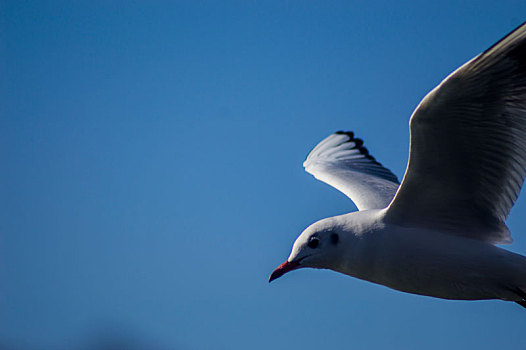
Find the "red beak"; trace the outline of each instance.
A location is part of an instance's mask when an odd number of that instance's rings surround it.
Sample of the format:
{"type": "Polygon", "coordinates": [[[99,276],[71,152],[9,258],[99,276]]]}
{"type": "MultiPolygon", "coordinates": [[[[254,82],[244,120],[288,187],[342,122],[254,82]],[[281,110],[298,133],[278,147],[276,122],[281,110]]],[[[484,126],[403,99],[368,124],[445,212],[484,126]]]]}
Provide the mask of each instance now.
{"type": "Polygon", "coordinates": [[[269,278],[269,283],[274,280],[280,277],[286,273],[295,269],[299,268],[299,262],[290,262],[287,260],[276,268],[272,273],[269,278]]]}

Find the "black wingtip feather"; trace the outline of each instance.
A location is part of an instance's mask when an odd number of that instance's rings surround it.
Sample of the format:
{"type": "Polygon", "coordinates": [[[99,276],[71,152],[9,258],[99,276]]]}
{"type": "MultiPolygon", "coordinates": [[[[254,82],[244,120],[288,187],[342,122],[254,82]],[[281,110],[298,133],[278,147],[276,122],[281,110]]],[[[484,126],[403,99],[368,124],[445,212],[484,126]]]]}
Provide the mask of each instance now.
{"type": "Polygon", "coordinates": [[[314,159],[331,162],[342,162],[342,166],[347,167],[352,170],[379,177],[383,179],[394,183],[399,184],[398,178],[390,170],[386,168],[371,155],[369,153],[368,149],[363,146],[364,143],[362,139],[356,138],[355,139],[353,131],[347,131],[339,130],[329,136],[317,145],[308,155],[304,166],[307,168],[308,164],[306,166],[305,164],[314,159]],[[356,157],[356,153],[351,152],[352,157],[348,158],[342,157],[335,159],[325,159],[323,153],[328,149],[333,149],[338,146],[338,152],[346,150],[357,150],[362,157],[356,157]],[[331,138],[335,135],[346,135],[347,137],[331,138]],[[328,146],[324,143],[328,140],[332,140],[332,143],[328,146]],[[368,160],[368,162],[363,162],[364,158],[368,160]]]}
{"type": "Polygon", "coordinates": [[[352,141],[353,138],[354,140],[354,133],[352,131],[348,131],[338,130],[340,131],[336,131],[335,134],[342,135],[346,135],[350,137],[352,141]]]}
{"type": "Polygon", "coordinates": [[[355,142],[356,146],[354,147],[359,148],[366,148],[364,147],[363,146],[364,143],[362,139],[356,138],[351,140],[354,142],[355,142]]]}
{"type": "Polygon", "coordinates": [[[355,143],[355,146],[351,148],[354,149],[358,149],[363,156],[370,160],[374,161],[380,165],[373,156],[370,155],[368,150],[367,148],[363,146],[364,142],[362,139],[354,137],[354,132],[350,131],[346,131],[340,130],[334,133],[334,134],[341,135],[347,135],[350,139],[346,142],[351,142],[351,141],[355,143]]]}

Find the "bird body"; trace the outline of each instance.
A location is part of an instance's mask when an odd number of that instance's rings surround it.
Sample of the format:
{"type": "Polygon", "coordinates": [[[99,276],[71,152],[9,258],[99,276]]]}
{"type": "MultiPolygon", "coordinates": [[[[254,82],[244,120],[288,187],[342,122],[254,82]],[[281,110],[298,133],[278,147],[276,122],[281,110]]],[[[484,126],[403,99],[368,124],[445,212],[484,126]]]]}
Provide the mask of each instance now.
{"type": "Polygon", "coordinates": [[[526,257],[514,253],[498,247],[492,244],[455,235],[446,235],[441,232],[400,226],[385,222],[385,210],[376,209],[351,213],[321,220],[307,228],[297,241],[289,259],[294,260],[302,259],[304,254],[300,248],[303,242],[315,232],[319,233],[328,230],[339,235],[339,242],[330,253],[324,257],[326,261],[306,260],[304,267],[319,267],[320,263],[327,268],[354,277],[405,292],[447,299],[475,300],[486,299],[499,299],[515,301],[521,301],[526,293],[526,257]]]}
{"type": "Polygon", "coordinates": [[[305,267],[329,269],[405,292],[439,298],[466,300],[498,299],[516,302],[526,308],[526,257],[506,250],[495,245],[512,243],[511,235],[505,221],[518,196],[526,175],[526,22],[494,45],[456,70],[426,96],[415,110],[410,120],[411,139],[408,165],[402,182],[390,171],[374,159],[352,132],[336,132],[319,143],[310,153],[304,163],[306,171],[347,195],[356,205],[359,211],[318,221],[305,229],[295,242],[290,257],[270,275],[271,281],[294,269],[305,267]]]}

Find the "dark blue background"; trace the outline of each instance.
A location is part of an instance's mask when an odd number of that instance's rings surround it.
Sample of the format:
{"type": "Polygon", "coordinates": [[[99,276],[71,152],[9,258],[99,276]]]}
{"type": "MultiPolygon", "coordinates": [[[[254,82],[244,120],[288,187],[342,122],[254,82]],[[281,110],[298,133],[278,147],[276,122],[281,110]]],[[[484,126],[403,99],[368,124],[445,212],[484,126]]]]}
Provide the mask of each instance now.
{"type": "MultiPolygon", "coordinates": [[[[303,172],[301,163],[314,144],[332,132],[344,128],[363,138],[372,154],[402,178],[407,160],[409,115],[423,96],[453,70],[495,42],[526,19],[526,1],[454,1],[422,2],[390,1],[202,2],[94,1],[3,1],[0,5],[0,233],[0,346],[28,349],[95,348],[113,342],[143,349],[166,348],[189,349],[467,349],[517,349],[526,347],[526,311],[513,303],[445,301],[400,293],[328,271],[301,270],[268,285],[268,274],[288,256],[293,240],[308,224],[320,219],[355,209],[345,196],[303,172]]],[[[520,198],[508,222],[516,242],[510,249],[526,254],[526,207],[520,198]]]]}

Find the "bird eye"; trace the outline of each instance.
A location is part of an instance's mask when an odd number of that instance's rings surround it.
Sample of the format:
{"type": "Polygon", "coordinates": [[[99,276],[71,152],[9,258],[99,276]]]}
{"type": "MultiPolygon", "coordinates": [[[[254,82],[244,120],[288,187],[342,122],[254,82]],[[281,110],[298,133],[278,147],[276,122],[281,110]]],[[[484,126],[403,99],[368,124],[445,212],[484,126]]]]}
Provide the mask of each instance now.
{"type": "Polygon", "coordinates": [[[309,247],[314,249],[314,248],[318,247],[319,243],[319,239],[316,237],[311,237],[311,238],[307,244],[308,246],[309,247]]]}

